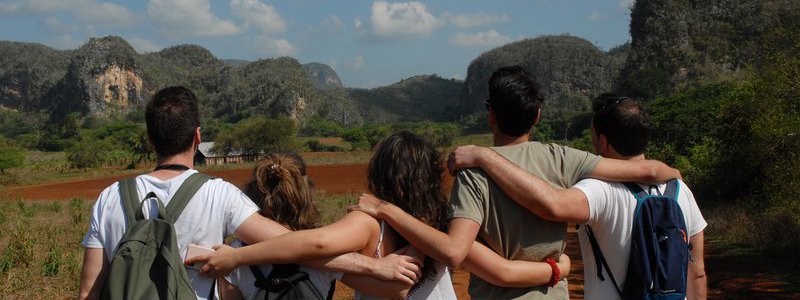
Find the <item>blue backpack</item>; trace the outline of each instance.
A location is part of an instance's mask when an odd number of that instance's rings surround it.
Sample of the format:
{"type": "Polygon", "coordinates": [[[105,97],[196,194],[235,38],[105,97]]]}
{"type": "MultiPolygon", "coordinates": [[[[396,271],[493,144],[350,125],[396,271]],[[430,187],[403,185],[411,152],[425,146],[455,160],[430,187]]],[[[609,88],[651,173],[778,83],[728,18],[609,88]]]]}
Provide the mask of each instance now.
{"type": "Polygon", "coordinates": [[[626,279],[622,290],[613,276],[595,238],[591,228],[587,226],[587,232],[597,266],[597,274],[600,280],[605,280],[603,273],[604,267],[608,276],[623,299],[686,299],[687,272],[690,247],[685,223],[682,211],[678,204],[679,184],[677,178],[669,181],[663,195],[651,195],[635,183],[625,183],[626,187],[634,194],[637,202],[633,220],[631,239],[631,246],[626,279]]]}

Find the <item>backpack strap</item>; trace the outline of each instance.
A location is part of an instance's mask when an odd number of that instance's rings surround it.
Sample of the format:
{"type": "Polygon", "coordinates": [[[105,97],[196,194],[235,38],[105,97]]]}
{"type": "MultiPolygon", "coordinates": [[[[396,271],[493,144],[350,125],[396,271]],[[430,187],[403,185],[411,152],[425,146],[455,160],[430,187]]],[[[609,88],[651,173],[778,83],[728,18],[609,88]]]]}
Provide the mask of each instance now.
{"type": "Polygon", "coordinates": [[[139,199],[138,193],[136,189],[136,177],[119,181],[119,189],[122,206],[123,210],[127,223],[128,228],[137,221],[136,215],[135,208],[141,208],[141,199],[139,199]]]}
{"type": "Polygon", "coordinates": [[[250,265],[248,266],[255,279],[254,284],[254,286],[260,289],[267,289],[269,284],[266,277],[260,269],[258,265],[250,265]]]}
{"type": "Polygon", "coordinates": [[[166,209],[168,216],[168,220],[172,223],[174,223],[180,215],[188,203],[202,186],[209,180],[214,178],[214,177],[201,173],[196,173],[189,176],[183,183],[172,197],[169,203],[166,207],[166,209]]]}
{"type": "Polygon", "coordinates": [[[625,182],[624,184],[628,190],[632,192],[637,199],[640,199],[650,195],[647,191],[643,190],[637,183],[631,182],[625,182]]]}
{"type": "Polygon", "coordinates": [[[678,180],[676,179],[672,179],[666,183],[667,185],[663,194],[663,196],[671,198],[676,200],[678,199],[679,185],[678,180]]]}
{"type": "Polygon", "coordinates": [[[614,286],[616,291],[622,296],[622,292],[614,277],[602,252],[591,228],[588,224],[585,224],[587,229],[587,233],[592,249],[593,254],[595,259],[597,274],[598,278],[602,281],[605,281],[605,277],[603,275],[603,269],[605,269],[614,286]]]}

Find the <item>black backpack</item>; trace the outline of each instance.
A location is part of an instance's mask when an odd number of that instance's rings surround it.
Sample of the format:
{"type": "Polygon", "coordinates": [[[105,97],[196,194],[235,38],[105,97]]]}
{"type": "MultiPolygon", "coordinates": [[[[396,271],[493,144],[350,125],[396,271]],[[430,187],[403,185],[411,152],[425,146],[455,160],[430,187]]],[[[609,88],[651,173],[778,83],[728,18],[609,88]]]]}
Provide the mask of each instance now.
{"type": "Polygon", "coordinates": [[[631,238],[631,247],[626,278],[622,290],[613,276],[594,236],[591,227],[587,226],[587,232],[595,259],[598,277],[604,281],[603,268],[607,270],[607,274],[623,299],[685,299],[690,246],[683,214],[677,202],[680,187],[677,178],[669,181],[663,195],[651,195],[634,183],[625,183],[626,187],[634,194],[637,202],[634,214],[631,238]]]}
{"type": "Polygon", "coordinates": [[[177,244],[177,236],[173,225],[187,204],[205,182],[213,177],[204,174],[196,173],[187,178],[174,195],[166,207],[151,191],[144,199],[154,198],[158,205],[158,216],[145,220],[142,210],[143,201],[137,195],[135,177],[120,182],[119,186],[122,205],[126,219],[127,229],[119,243],[114,256],[110,263],[108,274],[101,291],[100,299],[196,299],[196,295],[180,256],[177,244]]]}
{"type": "Polygon", "coordinates": [[[249,267],[255,279],[254,285],[259,289],[254,299],[261,299],[272,300],[279,299],[284,300],[307,299],[312,299],[321,300],[332,299],[335,287],[335,281],[331,281],[331,287],[327,296],[323,296],[311,281],[308,273],[300,270],[298,265],[294,264],[275,264],[269,276],[265,277],[258,266],[252,265],[249,267]]]}

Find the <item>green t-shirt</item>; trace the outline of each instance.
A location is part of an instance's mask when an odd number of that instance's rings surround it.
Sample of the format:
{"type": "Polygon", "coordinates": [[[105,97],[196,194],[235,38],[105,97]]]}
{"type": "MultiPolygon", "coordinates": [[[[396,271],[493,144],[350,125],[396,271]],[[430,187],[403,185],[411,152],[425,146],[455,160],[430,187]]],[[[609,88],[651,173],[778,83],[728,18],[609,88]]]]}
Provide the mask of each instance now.
{"type": "MultiPolygon", "coordinates": [[[[563,251],[566,234],[566,223],[552,222],[542,219],[510,199],[481,169],[467,169],[459,172],[455,180],[451,196],[452,218],[467,218],[481,224],[477,237],[497,253],[508,259],[543,262],[548,256],[557,259],[563,251]]],[[[569,188],[582,179],[590,176],[599,161],[600,157],[587,152],[555,144],[544,144],[537,142],[529,142],[492,149],[520,167],[558,188],[569,188]]],[[[569,295],[566,280],[562,280],[556,287],[508,288],[494,286],[476,276],[471,276],[469,294],[474,299],[568,299],[569,295]]]]}

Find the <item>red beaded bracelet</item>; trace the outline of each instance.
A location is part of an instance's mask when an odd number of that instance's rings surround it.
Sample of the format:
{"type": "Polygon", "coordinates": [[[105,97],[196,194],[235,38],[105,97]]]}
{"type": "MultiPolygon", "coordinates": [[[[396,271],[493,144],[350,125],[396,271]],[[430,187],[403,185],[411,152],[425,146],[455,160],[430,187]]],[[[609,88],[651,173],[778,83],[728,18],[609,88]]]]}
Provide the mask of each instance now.
{"type": "Polygon", "coordinates": [[[560,280],[561,278],[560,274],[560,270],[556,262],[553,258],[547,258],[545,262],[549,264],[551,267],[551,277],[547,285],[550,287],[554,287],[560,280]]]}

